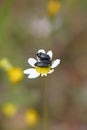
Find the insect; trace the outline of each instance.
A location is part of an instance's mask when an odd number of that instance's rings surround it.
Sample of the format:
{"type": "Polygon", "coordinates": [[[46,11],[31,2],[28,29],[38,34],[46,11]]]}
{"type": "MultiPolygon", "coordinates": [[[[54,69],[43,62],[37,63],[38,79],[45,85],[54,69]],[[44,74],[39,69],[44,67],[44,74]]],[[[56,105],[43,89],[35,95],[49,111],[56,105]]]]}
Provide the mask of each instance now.
{"type": "Polygon", "coordinates": [[[37,53],[37,57],[39,60],[39,62],[37,62],[36,61],[35,66],[42,67],[49,67],[50,66],[52,61],[51,62],[50,56],[44,53],[40,52],[41,53],[37,53]]]}
{"type": "Polygon", "coordinates": [[[50,61],[50,56],[44,53],[40,52],[41,53],[37,53],[37,57],[39,60],[40,61],[45,61],[50,62],[51,60],[50,61]]]}
{"type": "Polygon", "coordinates": [[[50,65],[50,63],[46,61],[43,62],[42,60],[41,62],[37,62],[36,61],[35,66],[42,67],[49,67],[50,65]]]}

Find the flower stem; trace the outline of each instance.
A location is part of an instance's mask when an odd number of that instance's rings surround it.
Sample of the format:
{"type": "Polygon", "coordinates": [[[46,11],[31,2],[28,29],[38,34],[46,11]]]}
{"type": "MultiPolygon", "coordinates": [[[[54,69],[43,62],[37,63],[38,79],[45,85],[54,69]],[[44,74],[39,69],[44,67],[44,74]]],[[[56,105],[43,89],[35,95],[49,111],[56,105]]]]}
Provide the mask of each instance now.
{"type": "Polygon", "coordinates": [[[45,75],[44,79],[44,83],[45,83],[44,87],[44,91],[43,92],[44,94],[43,97],[44,95],[43,100],[43,130],[47,130],[47,80],[45,75]]]}

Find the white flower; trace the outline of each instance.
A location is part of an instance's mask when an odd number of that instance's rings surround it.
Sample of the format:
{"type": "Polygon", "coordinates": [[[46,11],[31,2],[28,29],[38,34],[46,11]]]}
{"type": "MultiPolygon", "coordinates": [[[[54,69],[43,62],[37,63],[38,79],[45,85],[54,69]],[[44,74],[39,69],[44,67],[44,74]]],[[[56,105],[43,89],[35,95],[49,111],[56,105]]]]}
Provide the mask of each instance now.
{"type": "Polygon", "coordinates": [[[45,17],[41,18],[35,17],[33,18],[31,18],[28,23],[30,33],[35,36],[39,38],[44,37],[48,37],[51,33],[51,25],[49,20],[45,17]]]}
{"type": "Polygon", "coordinates": [[[28,61],[28,63],[34,68],[31,68],[24,70],[24,74],[28,74],[28,78],[31,79],[39,77],[40,75],[43,76],[47,76],[47,74],[51,74],[54,70],[54,68],[58,66],[60,63],[60,59],[55,59],[57,60],[52,61],[53,54],[51,50],[46,53],[45,50],[41,49],[36,53],[39,54],[37,53],[42,53],[48,55],[48,56],[50,59],[51,64],[50,62],[49,64],[47,59],[45,59],[45,61],[47,65],[48,66],[39,66],[35,64],[38,63],[38,62],[42,64],[43,63],[44,65],[44,61],[39,59],[37,56],[37,60],[33,58],[29,58],[28,61]]]}

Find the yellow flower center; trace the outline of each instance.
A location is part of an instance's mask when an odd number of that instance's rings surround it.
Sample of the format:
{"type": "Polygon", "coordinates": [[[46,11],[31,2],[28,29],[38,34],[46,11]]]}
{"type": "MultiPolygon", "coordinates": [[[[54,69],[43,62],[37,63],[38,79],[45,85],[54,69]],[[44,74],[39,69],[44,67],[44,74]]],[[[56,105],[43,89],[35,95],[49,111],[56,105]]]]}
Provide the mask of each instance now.
{"type": "Polygon", "coordinates": [[[35,68],[38,73],[42,74],[46,74],[51,70],[50,66],[48,67],[40,67],[36,66],[35,68]]]}

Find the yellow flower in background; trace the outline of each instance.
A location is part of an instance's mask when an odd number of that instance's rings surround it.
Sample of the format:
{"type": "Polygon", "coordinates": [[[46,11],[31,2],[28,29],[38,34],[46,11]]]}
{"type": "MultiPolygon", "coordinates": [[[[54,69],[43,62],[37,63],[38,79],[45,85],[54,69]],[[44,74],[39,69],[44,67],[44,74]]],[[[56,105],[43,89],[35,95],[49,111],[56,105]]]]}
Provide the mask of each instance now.
{"type": "Polygon", "coordinates": [[[48,2],[48,12],[50,15],[54,15],[59,11],[60,7],[61,6],[59,2],[54,0],[52,0],[48,2]]]}
{"type": "Polygon", "coordinates": [[[8,75],[9,79],[12,83],[16,83],[20,81],[21,79],[22,81],[23,76],[23,72],[21,68],[15,67],[13,67],[10,63],[7,58],[2,58],[0,61],[0,67],[6,71],[8,75]]]}
{"type": "Polygon", "coordinates": [[[17,111],[17,108],[14,104],[10,103],[6,103],[4,104],[3,104],[2,108],[2,112],[5,116],[10,117],[14,117],[17,111]]]}
{"type": "Polygon", "coordinates": [[[39,120],[39,116],[36,110],[32,109],[28,109],[25,113],[25,121],[28,125],[33,126],[37,125],[39,120]]]}
{"type": "Polygon", "coordinates": [[[13,67],[11,68],[7,71],[7,72],[9,79],[12,83],[17,83],[22,80],[23,76],[23,72],[21,68],[13,67]]]}
{"type": "Polygon", "coordinates": [[[12,66],[8,60],[7,58],[2,58],[0,61],[0,67],[7,71],[8,69],[12,68],[12,66]]]}

